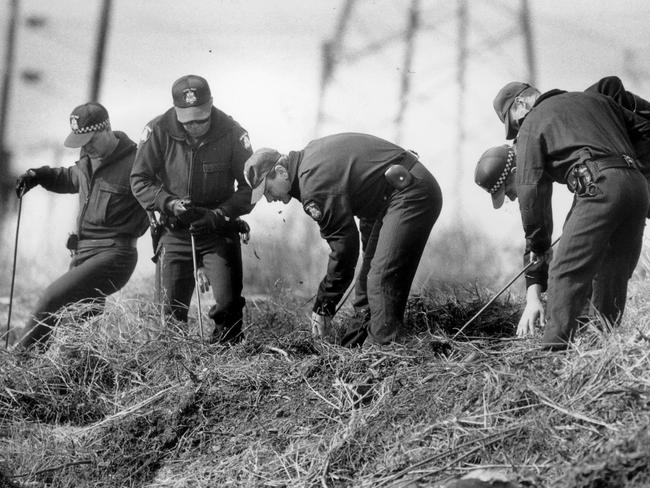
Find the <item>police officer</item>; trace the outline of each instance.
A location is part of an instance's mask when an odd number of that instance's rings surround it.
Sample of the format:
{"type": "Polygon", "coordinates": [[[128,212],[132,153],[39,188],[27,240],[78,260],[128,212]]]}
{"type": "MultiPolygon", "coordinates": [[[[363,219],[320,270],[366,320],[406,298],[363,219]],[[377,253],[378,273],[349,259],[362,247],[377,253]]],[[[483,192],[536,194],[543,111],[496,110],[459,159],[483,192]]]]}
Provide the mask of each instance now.
{"type": "MultiPolygon", "coordinates": [[[[286,204],[293,197],[300,201],[305,212],[319,225],[322,237],[327,240],[331,251],[326,275],[320,283],[312,314],[312,331],[322,337],[330,333],[330,321],[353,276],[359,253],[359,234],[354,216],[372,227],[367,232],[364,262],[368,263],[358,278],[367,282],[369,324],[365,329],[369,344],[387,344],[394,340],[401,325],[410,288],[429,234],[442,208],[442,195],[436,180],[420,162],[415,154],[385,140],[367,134],[343,133],[312,140],[304,149],[283,155],[272,149],[260,149],[246,162],[245,175],[253,190],[251,202],[255,202],[264,195],[269,202],[280,201],[286,204]]],[[[365,333],[356,338],[360,344],[366,339],[365,333]]]]}
{"type": "MultiPolygon", "coordinates": [[[[565,222],[557,253],[550,266],[548,285],[548,317],[542,342],[543,347],[550,349],[565,349],[579,327],[578,319],[591,292],[592,280],[604,267],[616,271],[607,273],[610,281],[606,290],[601,289],[596,306],[601,314],[615,324],[624,310],[628,282],[640,254],[645,215],[648,211],[648,189],[638,172],[639,165],[628,132],[639,137],[650,137],[650,123],[622,107],[610,98],[597,93],[554,90],[541,94],[536,88],[524,83],[512,82],[501,88],[494,101],[494,108],[505,125],[507,139],[517,138],[515,145],[516,160],[515,189],[518,198],[526,240],[526,251],[533,260],[548,264],[551,256],[550,242],[552,230],[551,195],[553,182],[565,183],[575,195],[574,204],[565,222]]],[[[540,297],[547,284],[543,282],[529,285],[526,305],[518,332],[531,333],[535,321],[543,311],[540,297]]]]}
{"type": "Polygon", "coordinates": [[[131,177],[131,186],[136,197],[147,211],[160,213],[164,230],[157,246],[157,288],[160,299],[165,303],[166,311],[178,320],[186,322],[193,291],[195,287],[191,235],[196,237],[196,257],[212,287],[215,303],[208,315],[216,322],[211,342],[236,342],[242,339],[242,259],[236,219],[252,209],[250,201],[251,191],[243,175],[243,165],[252,152],[247,132],[228,115],[214,107],[210,88],[205,78],[189,74],[176,80],[172,87],[173,107],[147,124],[141,137],[131,177]]]}
{"type": "Polygon", "coordinates": [[[147,230],[147,216],[131,192],[129,178],[137,145],[122,132],[112,130],[106,109],[98,103],[86,103],[75,108],[70,115],[71,132],[63,143],[66,147],[81,148],[79,160],[73,166],[52,168],[47,166],[31,169],[18,178],[16,192],[19,198],[36,185],[57,193],[79,193],[79,210],[77,230],[67,241],[72,257],[69,270],[46,289],[27,324],[25,334],[18,345],[23,348],[45,346],[57,319],[55,313],[62,307],[81,301],[94,304],[89,314],[99,313],[104,309],[105,297],[122,288],[132,275],[137,262],[136,240],[147,230]]]}

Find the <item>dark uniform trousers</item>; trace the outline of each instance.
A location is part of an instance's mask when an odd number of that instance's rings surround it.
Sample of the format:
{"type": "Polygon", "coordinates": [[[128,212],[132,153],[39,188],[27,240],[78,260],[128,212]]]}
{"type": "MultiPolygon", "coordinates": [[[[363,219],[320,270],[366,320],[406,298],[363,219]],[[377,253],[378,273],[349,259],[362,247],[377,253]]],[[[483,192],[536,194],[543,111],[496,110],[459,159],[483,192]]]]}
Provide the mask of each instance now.
{"type": "Polygon", "coordinates": [[[57,310],[77,302],[91,306],[86,310],[86,317],[103,313],[106,296],[118,291],[127,283],[135,268],[137,261],[137,248],[133,245],[110,244],[106,246],[98,246],[84,247],[84,241],[80,241],[79,248],[73,256],[70,264],[69,271],[50,284],[41,297],[32,316],[26,326],[27,332],[20,342],[21,347],[28,348],[36,343],[45,344],[58,320],[57,310]]]}
{"type": "Polygon", "coordinates": [[[591,167],[595,184],[594,194],[576,195],[573,206],[564,224],[562,236],[549,270],[548,305],[548,319],[542,341],[543,348],[563,348],[572,338],[579,326],[579,320],[591,293],[592,307],[612,324],[616,323],[623,314],[627,293],[627,283],[633,272],[640,255],[646,215],[648,211],[649,199],[646,181],[637,170],[626,168],[609,168],[598,171],[597,162],[591,167]]]}
{"type": "Polygon", "coordinates": [[[442,195],[439,185],[431,174],[419,161],[409,170],[414,177],[412,183],[404,190],[395,190],[391,193],[386,211],[381,219],[373,221],[362,219],[360,223],[360,230],[362,238],[363,258],[355,290],[355,308],[363,310],[368,307],[370,315],[367,342],[371,344],[386,344],[394,340],[402,323],[409,292],[421,257],[432,228],[440,213],[442,206],[442,195]]]}
{"type": "MultiPolygon", "coordinates": [[[[214,337],[218,339],[220,335],[224,335],[226,339],[233,338],[241,332],[243,300],[241,296],[243,284],[241,250],[239,235],[234,233],[195,237],[197,266],[202,266],[210,282],[215,304],[208,313],[215,323],[214,337]]],[[[158,254],[158,264],[156,270],[157,296],[164,303],[166,313],[183,322],[187,321],[189,307],[195,287],[195,281],[190,236],[187,231],[167,231],[161,238],[158,254]]]]}

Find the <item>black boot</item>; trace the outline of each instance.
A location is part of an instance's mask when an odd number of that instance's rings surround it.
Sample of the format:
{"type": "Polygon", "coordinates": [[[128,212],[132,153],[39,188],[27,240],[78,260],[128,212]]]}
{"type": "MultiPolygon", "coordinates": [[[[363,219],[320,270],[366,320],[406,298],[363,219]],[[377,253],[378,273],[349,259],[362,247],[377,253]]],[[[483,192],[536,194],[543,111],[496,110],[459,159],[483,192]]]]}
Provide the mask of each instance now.
{"type": "Polygon", "coordinates": [[[361,347],[368,335],[368,329],[370,317],[370,310],[366,308],[355,310],[355,314],[346,325],[346,332],[341,339],[340,345],[344,347],[354,348],[355,347],[361,347]]]}
{"type": "Polygon", "coordinates": [[[212,306],[208,314],[215,322],[215,327],[210,340],[211,344],[219,343],[222,344],[235,344],[240,342],[245,338],[242,330],[243,316],[243,308],[245,304],[245,298],[239,297],[228,309],[220,311],[216,311],[216,305],[212,306]]]}

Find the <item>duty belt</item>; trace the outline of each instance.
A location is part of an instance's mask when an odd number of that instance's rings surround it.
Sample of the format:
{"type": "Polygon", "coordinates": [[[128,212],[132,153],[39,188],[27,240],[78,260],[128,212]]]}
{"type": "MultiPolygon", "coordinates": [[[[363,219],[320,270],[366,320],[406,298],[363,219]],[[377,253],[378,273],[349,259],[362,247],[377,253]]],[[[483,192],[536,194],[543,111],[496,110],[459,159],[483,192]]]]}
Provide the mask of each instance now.
{"type": "Polygon", "coordinates": [[[595,182],[598,172],[608,169],[615,168],[621,168],[638,169],[638,162],[630,156],[625,154],[615,155],[593,160],[586,160],[582,162],[574,164],[566,174],[566,179],[567,185],[570,191],[578,195],[592,195],[595,191],[595,182]]]}
{"type": "Polygon", "coordinates": [[[612,168],[625,168],[638,169],[638,162],[634,158],[630,156],[625,154],[620,154],[622,155],[610,156],[590,161],[586,161],[585,163],[589,168],[592,163],[598,170],[602,170],[612,168]]]}
{"type": "Polygon", "coordinates": [[[137,243],[137,238],[133,237],[113,237],[115,238],[93,239],[80,239],[77,244],[77,250],[82,249],[100,247],[109,247],[113,246],[122,247],[136,247],[137,243]]]}

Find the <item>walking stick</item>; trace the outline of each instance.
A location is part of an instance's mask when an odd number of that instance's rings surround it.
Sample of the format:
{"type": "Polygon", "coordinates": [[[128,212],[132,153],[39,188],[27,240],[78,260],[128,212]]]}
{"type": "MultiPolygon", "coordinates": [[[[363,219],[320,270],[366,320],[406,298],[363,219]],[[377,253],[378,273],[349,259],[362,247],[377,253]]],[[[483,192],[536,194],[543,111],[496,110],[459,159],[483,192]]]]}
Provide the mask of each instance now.
{"type": "MultiPolygon", "coordinates": [[[[465,328],[469,325],[485,311],[492,303],[514,283],[517,279],[529,269],[532,265],[537,264],[537,262],[531,261],[499,291],[473,316],[456,332],[452,338],[453,341],[457,336],[462,333],[465,328]]],[[[550,249],[559,241],[560,237],[559,237],[551,244],[550,249]]]]}
{"type": "Polygon", "coordinates": [[[201,297],[197,271],[198,271],[197,265],[195,239],[194,234],[190,234],[191,238],[191,242],[193,263],[194,272],[195,288],[197,297],[198,311],[198,315],[200,334],[201,340],[203,340],[203,323],[202,318],[201,297]]]}
{"type": "Polygon", "coordinates": [[[13,300],[13,296],[15,280],[16,263],[17,259],[18,243],[19,232],[21,216],[22,204],[22,193],[19,198],[18,214],[17,219],[17,226],[16,230],[14,252],[13,259],[12,274],[10,292],[9,308],[8,311],[7,328],[5,342],[5,347],[7,350],[9,343],[9,335],[11,319],[13,300]]]}

